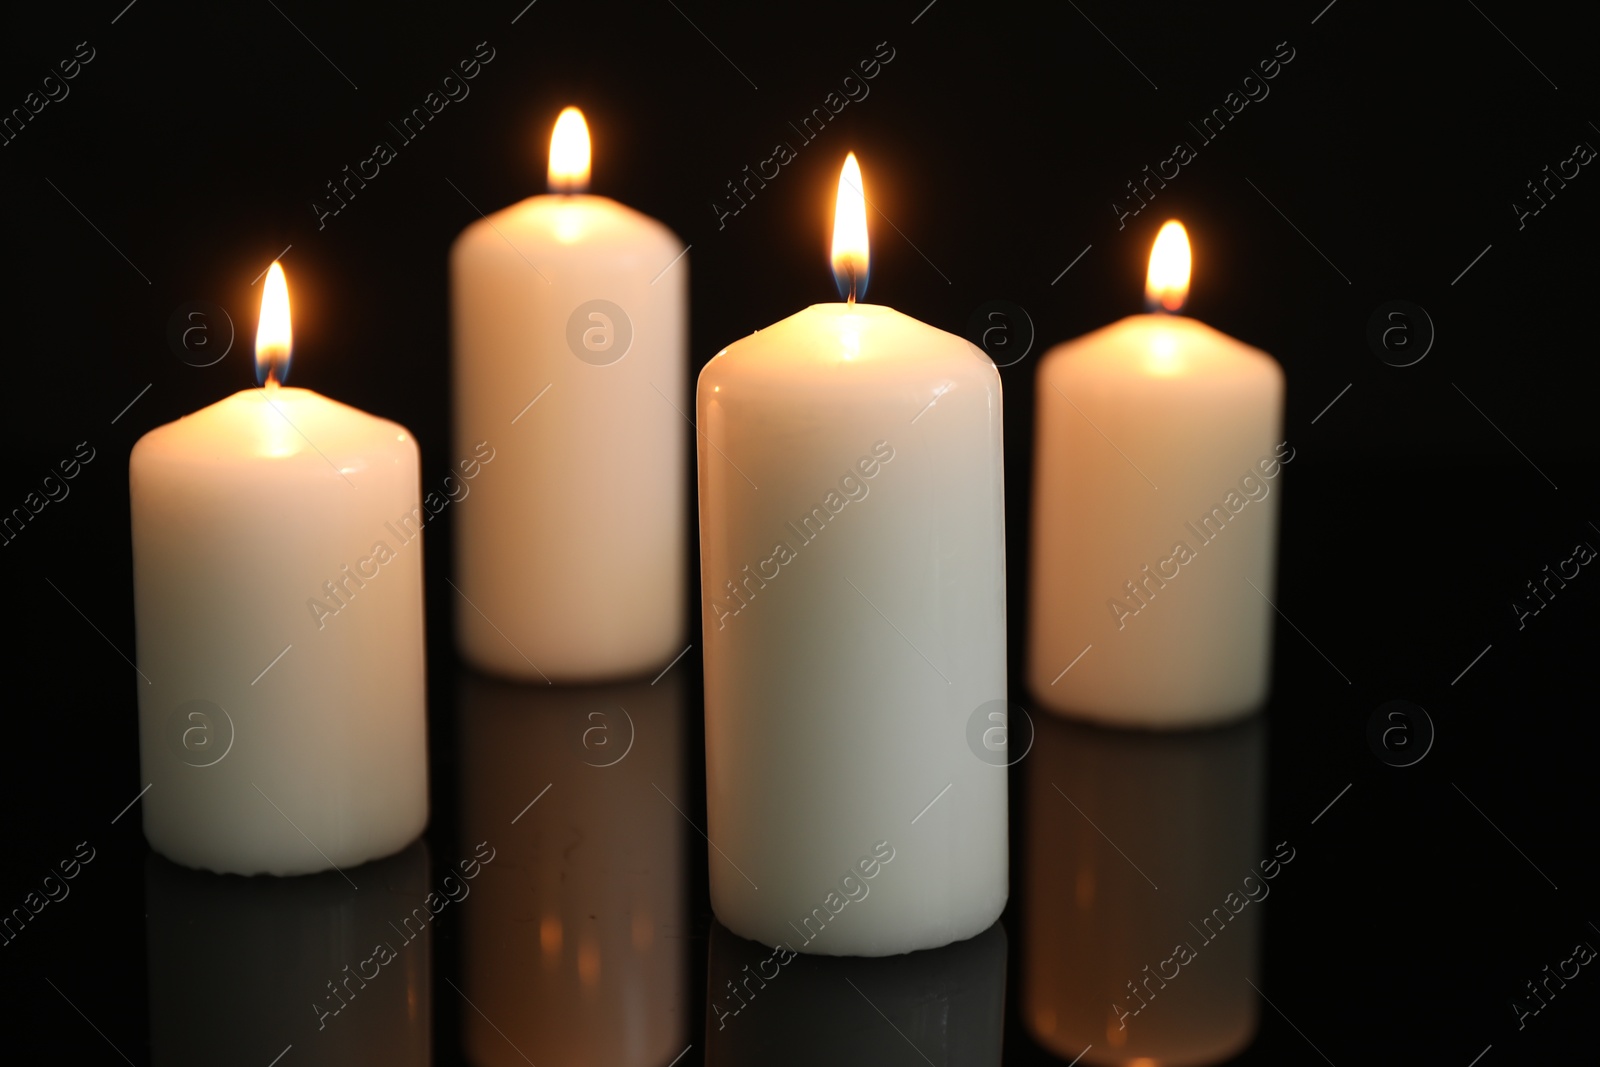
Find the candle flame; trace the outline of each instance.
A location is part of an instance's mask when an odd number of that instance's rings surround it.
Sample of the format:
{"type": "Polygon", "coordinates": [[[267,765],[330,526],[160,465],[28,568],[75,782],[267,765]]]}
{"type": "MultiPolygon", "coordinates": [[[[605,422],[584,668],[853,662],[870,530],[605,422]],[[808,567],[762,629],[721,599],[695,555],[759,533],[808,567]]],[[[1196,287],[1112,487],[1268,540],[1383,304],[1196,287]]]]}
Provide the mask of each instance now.
{"type": "Polygon", "coordinates": [[[566,194],[583,193],[588,187],[591,169],[591,145],[587,123],[579,108],[569,106],[560,113],[551,136],[548,170],[549,189],[553,192],[566,194]]]}
{"type": "Polygon", "coordinates": [[[264,386],[275,386],[283,383],[287,378],[292,348],[292,331],[286,277],[280,262],[274,261],[269,268],[264,283],[255,347],[257,381],[264,386]]]}
{"type": "Polygon", "coordinates": [[[1152,310],[1158,307],[1168,312],[1179,312],[1187,299],[1191,272],[1191,250],[1185,229],[1177,220],[1170,220],[1161,227],[1153,246],[1149,262],[1146,290],[1146,304],[1152,310]]]}
{"type": "Polygon", "coordinates": [[[837,194],[831,254],[833,272],[841,295],[851,304],[864,295],[868,281],[869,258],[866,218],[866,203],[861,171],[855,155],[852,151],[847,156],[841,171],[837,194]]]}

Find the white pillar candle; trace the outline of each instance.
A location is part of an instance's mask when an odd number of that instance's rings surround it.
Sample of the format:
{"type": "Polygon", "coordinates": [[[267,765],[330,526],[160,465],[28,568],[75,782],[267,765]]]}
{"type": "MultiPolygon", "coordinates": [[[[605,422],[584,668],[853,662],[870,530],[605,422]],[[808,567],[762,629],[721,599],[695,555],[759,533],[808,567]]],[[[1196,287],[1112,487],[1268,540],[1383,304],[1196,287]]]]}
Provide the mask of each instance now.
{"type": "Polygon", "coordinates": [[[463,658],[484,670],[520,680],[580,682],[636,674],[661,665],[683,648],[688,456],[687,265],[684,246],[665,225],[607,198],[581,194],[590,173],[588,134],[578,110],[569,108],[558,122],[551,149],[551,195],[535,196],[473,223],[458,237],[451,254],[455,439],[463,456],[485,439],[496,449],[495,466],[459,512],[456,531],[457,641],[463,658]]]}
{"type": "MultiPolygon", "coordinates": [[[[1285,375],[1271,356],[1191,319],[1167,312],[1129,317],[1050,351],[1040,363],[1037,379],[1028,680],[1032,694],[1049,709],[1117,725],[1163,728],[1210,724],[1246,715],[1266,698],[1272,626],[1279,473],[1294,453],[1280,440],[1285,375]]],[[[1189,279],[1189,246],[1181,226],[1169,221],[1155,243],[1147,293],[1171,313],[1181,307],[1189,279]]]]}
{"type": "Polygon", "coordinates": [[[418,448],[406,429],[301,388],[279,388],[289,351],[288,300],[282,269],[274,263],[266,279],[256,357],[265,388],[245,390],[141,437],[129,458],[133,562],[145,834],[152,848],[178,863],[224,873],[285,875],[348,867],[398,851],[420,834],[427,818],[421,520],[418,448]]]}
{"type": "Polygon", "coordinates": [[[866,276],[865,207],[854,156],[847,159],[835,227],[835,271],[848,302],[814,305],[721,351],[703,369],[697,385],[709,835],[711,899],[717,918],[743,938],[830,955],[889,955],[970,938],[994,922],[1007,900],[1006,773],[976,757],[966,742],[967,723],[979,706],[1006,696],[1001,394],[993,363],[970,343],[885,307],[853,302],[866,276]]]}
{"type": "Polygon", "coordinates": [[[458,694],[462,840],[490,839],[497,848],[495,863],[483,868],[462,917],[462,992],[477,1009],[462,1015],[462,1048],[476,1067],[525,1067],[525,1063],[665,1067],[690,1041],[688,849],[693,830],[673,804],[685,806],[685,674],[681,665],[656,681],[580,687],[520,686],[464,672],[458,694]]]}

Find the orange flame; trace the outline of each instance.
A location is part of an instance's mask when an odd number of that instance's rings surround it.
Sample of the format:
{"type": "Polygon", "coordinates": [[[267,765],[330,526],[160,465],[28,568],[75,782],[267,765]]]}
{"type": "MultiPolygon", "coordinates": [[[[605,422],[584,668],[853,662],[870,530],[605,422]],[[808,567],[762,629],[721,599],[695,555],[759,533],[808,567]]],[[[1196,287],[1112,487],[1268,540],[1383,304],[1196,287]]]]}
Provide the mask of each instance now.
{"type": "Polygon", "coordinates": [[[548,170],[549,189],[553,192],[564,194],[582,193],[588,188],[591,170],[591,145],[588,127],[582,112],[578,108],[569,106],[560,113],[551,137],[548,170]]]}
{"type": "Polygon", "coordinates": [[[263,290],[255,346],[256,367],[258,383],[271,387],[282,384],[287,378],[293,343],[289,301],[285,274],[279,262],[275,260],[268,269],[263,290]]]}
{"type": "Polygon", "coordinates": [[[1147,276],[1146,301],[1150,308],[1159,307],[1169,312],[1179,312],[1187,299],[1191,273],[1191,250],[1185,229],[1178,221],[1172,220],[1165,223],[1158,233],[1151,252],[1147,276]]]}
{"type": "Polygon", "coordinates": [[[851,151],[842,166],[837,193],[831,255],[832,267],[840,293],[851,303],[865,294],[869,267],[869,251],[866,218],[866,206],[861,171],[855,155],[851,151]]]}

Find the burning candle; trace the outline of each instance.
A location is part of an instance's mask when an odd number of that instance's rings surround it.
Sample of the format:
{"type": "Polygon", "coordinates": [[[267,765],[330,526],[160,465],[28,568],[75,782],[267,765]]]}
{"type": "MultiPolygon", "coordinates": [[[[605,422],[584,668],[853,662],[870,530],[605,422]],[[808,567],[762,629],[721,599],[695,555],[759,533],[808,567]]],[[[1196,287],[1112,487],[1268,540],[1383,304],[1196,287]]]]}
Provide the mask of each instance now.
{"type": "Polygon", "coordinates": [[[1242,717],[1265,700],[1268,678],[1278,501],[1276,478],[1294,453],[1280,438],[1285,376],[1271,356],[1178,313],[1189,289],[1190,247],[1182,225],[1168,221],[1154,242],[1147,282],[1148,314],[1131,316],[1047,353],[1038,370],[1028,678],[1033,694],[1050,709],[1115,725],[1186,728],[1242,717]]]}
{"type": "Polygon", "coordinates": [[[141,437],[129,463],[139,696],[144,829],[152,848],[177,863],[223,873],[288,875],[351,866],[396,852],[420,835],[427,818],[421,520],[418,448],[406,429],[304,389],[284,387],[291,346],[288,295],[282,267],[274,262],[266,277],[256,347],[259,388],[245,390],[141,437]]]}
{"type": "Polygon", "coordinates": [[[496,450],[495,465],[459,511],[455,561],[460,594],[456,628],[460,652],[474,666],[509,678],[543,682],[580,682],[622,677],[658,667],[682,650],[687,520],[688,402],[686,249],[665,225],[605,197],[584,194],[590,176],[590,137],[580,111],[569,107],[559,118],[550,145],[549,191],[474,222],[457,238],[451,254],[456,444],[463,457],[485,440],[496,450]]]}
{"type": "Polygon", "coordinates": [[[727,347],[706,365],[697,384],[709,837],[711,898],[718,920],[742,937],[803,952],[836,955],[891,955],[972,937],[993,923],[1007,900],[1007,805],[1005,772],[977,758],[965,741],[968,722],[981,706],[1006,696],[1001,389],[995,365],[970,343],[883,306],[858,303],[867,279],[865,196],[853,154],[841,174],[834,233],[834,270],[844,302],[815,305],[727,347]]]}

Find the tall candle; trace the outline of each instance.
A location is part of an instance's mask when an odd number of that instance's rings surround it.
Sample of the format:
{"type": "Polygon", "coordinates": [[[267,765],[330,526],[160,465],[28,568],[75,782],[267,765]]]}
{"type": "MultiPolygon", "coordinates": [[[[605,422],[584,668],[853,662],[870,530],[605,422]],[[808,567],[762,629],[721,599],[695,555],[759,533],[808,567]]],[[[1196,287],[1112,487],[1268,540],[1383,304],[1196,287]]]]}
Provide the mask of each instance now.
{"type": "Polygon", "coordinates": [[[422,550],[418,529],[420,488],[417,444],[404,428],[304,389],[280,387],[289,357],[288,296],[282,268],[275,263],[266,276],[256,361],[263,388],[245,390],[141,437],[129,463],[139,702],[144,829],[152,848],[177,863],[223,873],[284,875],[347,867],[398,851],[420,834],[427,820],[422,550]]]}
{"type": "Polygon", "coordinates": [[[828,955],[886,955],[933,947],[978,934],[997,918],[1007,898],[1006,773],[976,757],[965,741],[968,721],[981,705],[1006,696],[1001,401],[999,375],[992,362],[970,343],[885,307],[856,303],[867,277],[865,203],[853,154],[841,179],[833,261],[845,303],[815,305],[727,347],[707,364],[698,380],[699,469],[706,717],[707,797],[711,899],[717,918],[741,937],[828,955]]]}
{"type": "Polygon", "coordinates": [[[683,648],[689,418],[685,247],[663,224],[605,197],[582,194],[589,177],[589,140],[581,114],[569,107],[558,122],[551,146],[549,195],[533,197],[472,223],[457,239],[451,253],[456,445],[462,456],[488,441],[496,462],[459,511],[456,535],[457,643],[469,663],[505,677],[542,682],[581,682],[636,674],[661,665],[683,648]]]}
{"type": "Polygon", "coordinates": [[[1177,313],[1190,281],[1190,247],[1181,225],[1169,221],[1152,251],[1147,293],[1159,312],[1132,316],[1048,352],[1038,369],[1028,677],[1032,693],[1046,708],[1111,724],[1158,728],[1194,726],[1240,718],[1265,700],[1269,667],[1279,474],[1294,453],[1281,439],[1284,373],[1269,355],[1177,313]]]}

